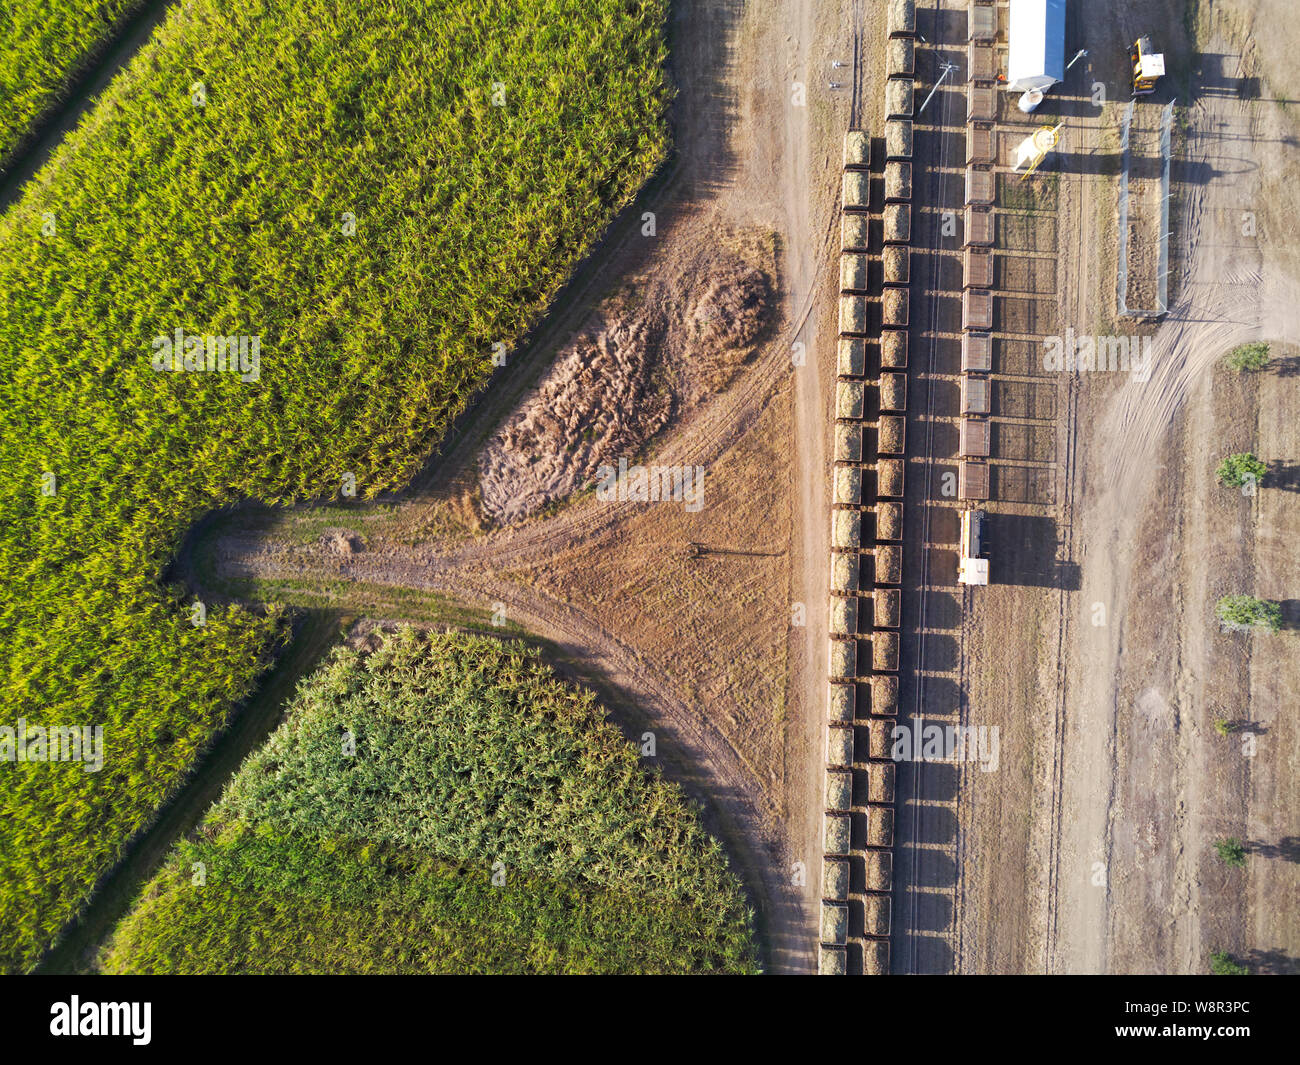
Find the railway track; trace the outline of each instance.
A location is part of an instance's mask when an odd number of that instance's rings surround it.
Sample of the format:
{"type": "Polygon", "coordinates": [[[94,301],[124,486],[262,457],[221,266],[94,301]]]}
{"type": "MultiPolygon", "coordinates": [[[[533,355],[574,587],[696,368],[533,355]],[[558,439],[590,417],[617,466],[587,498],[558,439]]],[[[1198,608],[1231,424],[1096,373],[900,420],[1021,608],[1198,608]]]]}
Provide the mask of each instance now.
{"type": "MultiPolygon", "coordinates": [[[[917,591],[917,644],[915,714],[918,719],[926,717],[927,698],[926,645],[930,636],[928,610],[934,586],[931,571],[932,514],[938,502],[934,499],[936,350],[940,336],[939,302],[934,296],[941,291],[941,268],[944,257],[937,244],[930,249],[933,258],[929,289],[931,301],[928,328],[929,337],[926,379],[924,466],[925,484],[922,506],[921,563],[917,591]]],[[[920,870],[926,855],[937,850],[950,852],[953,862],[950,920],[946,935],[955,964],[959,901],[959,831],[954,833],[951,845],[923,844],[922,815],[934,803],[923,797],[929,793],[924,783],[934,772],[929,763],[918,759],[913,765],[911,795],[911,859],[909,871],[909,905],[907,971],[915,974],[924,968],[920,952],[922,936],[918,934],[922,923],[919,910],[922,896],[934,893],[919,890],[924,880],[920,870]]],[[[950,124],[952,91],[941,91],[932,102],[938,108],[938,122],[930,127],[938,133],[939,153],[931,172],[931,206],[937,211],[945,208],[948,193],[950,124]]],[[[948,51],[949,45],[938,40],[941,23],[940,14],[948,9],[944,0],[935,0],[930,10],[932,71],[931,86],[940,78],[944,64],[959,58],[948,51]]],[[[949,802],[957,825],[960,809],[962,766],[958,761],[955,768],[957,790],[949,802]]],[[[965,613],[970,601],[963,595],[963,621],[959,636],[958,663],[965,659],[965,613]]],[[[963,702],[959,680],[958,723],[964,723],[960,711],[963,702]]]]}

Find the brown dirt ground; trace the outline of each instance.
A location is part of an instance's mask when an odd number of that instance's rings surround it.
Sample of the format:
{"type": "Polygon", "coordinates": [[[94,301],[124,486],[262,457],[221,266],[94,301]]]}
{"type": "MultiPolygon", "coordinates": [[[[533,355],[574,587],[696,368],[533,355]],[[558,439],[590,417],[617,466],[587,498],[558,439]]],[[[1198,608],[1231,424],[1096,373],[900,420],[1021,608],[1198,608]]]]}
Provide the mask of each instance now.
{"type": "MultiPolygon", "coordinates": [[[[972,664],[971,705],[998,709],[1004,724],[1002,773],[979,777],[965,797],[960,971],[1205,973],[1211,950],[1224,949],[1259,973],[1300,970],[1300,893],[1296,631],[1250,637],[1219,632],[1212,610],[1220,595],[1246,590],[1281,602],[1293,627],[1300,573],[1294,550],[1300,517],[1294,474],[1300,443],[1296,412],[1297,255],[1291,235],[1300,204],[1294,164],[1283,147],[1297,135],[1291,111],[1276,101],[1297,96],[1291,61],[1300,31],[1279,0],[1216,3],[1196,27],[1200,54],[1194,57],[1182,31],[1182,6],[1153,0],[1090,18],[1081,41],[1114,96],[1124,77],[1121,43],[1146,30],[1206,87],[1192,99],[1176,187],[1171,312],[1154,333],[1156,371],[1147,384],[1097,374],[1060,385],[1055,448],[1042,453],[1058,471],[1057,499],[1032,541],[1011,545],[1004,567],[1064,560],[1065,586],[1037,587],[1022,577],[980,592],[967,651],[972,664]],[[1252,448],[1278,470],[1253,501],[1216,486],[1212,470],[1224,453],[1252,448]],[[1242,380],[1216,366],[1231,346],[1254,338],[1274,341],[1274,366],[1242,380]],[[1212,842],[1229,835],[1249,842],[1247,868],[1229,871],[1214,857],[1212,842]],[[1212,724],[1221,717],[1239,724],[1233,736],[1220,736],[1212,724]],[[1254,214],[1256,234],[1243,233],[1243,211],[1254,214]]],[[[1114,303],[1114,191],[1105,165],[1062,167],[1058,222],[1058,320],[1080,332],[1110,332],[1114,303]]],[[[1073,144],[1103,146],[1109,120],[1077,118],[1073,144]]],[[[1185,102],[1187,85],[1169,87],[1185,102]]]]}

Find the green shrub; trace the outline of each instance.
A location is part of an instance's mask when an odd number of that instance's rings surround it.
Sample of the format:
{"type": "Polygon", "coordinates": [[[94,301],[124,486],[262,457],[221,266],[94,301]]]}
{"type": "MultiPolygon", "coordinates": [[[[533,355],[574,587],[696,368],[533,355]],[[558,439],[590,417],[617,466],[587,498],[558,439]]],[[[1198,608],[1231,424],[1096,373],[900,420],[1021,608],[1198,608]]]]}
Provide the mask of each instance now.
{"type": "Polygon", "coordinates": [[[1233,349],[1225,358],[1225,363],[1229,368],[1238,372],[1255,371],[1262,369],[1269,361],[1270,344],[1262,342],[1254,342],[1241,345],[1233,349]]]}
{"type": "Polygon", "coordinates": [[[1221,622],[1227,627],[1239,630],[1245,630],[1257,628],[1272,632],[1280,631],[1282,623],[1282,613],[1280,604],[1248,595],[1230,595],[1221,598],[1217,604],[1216,613],[1221,622]]]}
{"type": "Polygon", "coordinates": [[[103,963],[112,972],[750,972],[756,967],[750,922],[737,880],[677,788],[643,766],[633,746],[609,724],[592,696],[557,680],[533,649],[470,635],[421,635],[406,629],[367,656],[344,649],[302,685],[281,728],[243,766],[193,839],[180,845],[117,931],[103,963]]]}
{"type": "Polygon", "coordinates": [[[1267,465],[1251,453],[1238,453],[1229,455],[1222,460],[1216,471],[1216,477],[1220,484],[1226,487],[1238,488],[1249,482],[1253,486],[1259,486],[1267,472],[1267,465]]]}
{"type": "Polygon", "coordinates": [[[1246,966],[1236,962],[1231,955],[1226,952],[1217,950],[1212,952],[1210,956],[1211,966],[1211,973],[1215,975],[1248,975],[1249,971],[1246,966]]]}
{"type": "Polygon", "coordinates": [[[663,0],[396,0],[388,5],[322,0],[197,0],[178,6],[0,222],[0,361],[0,722],[103,724],[108,760],[99,774],[68,765],[0,767],[0,970],[28,968],[188,771],[235,704],[252,689],[277,620],[218,608],[197,628],[179,591],[160,586],[163,571],[196,518],[246,496],[274,502],[333,495],[353,477],[361,497],[404,484],[488,375],[494,343],[511,347],[535,324],[591,243],[666,156],[663,0]],[[155,340],[183,334],[261,338],[257,381],[229,372],[157,372],[155,340]]]}
{"type": "Polygon", "coordinates": [[[1221,861],[1229,867],[1243,867],[1246,863],[1246,852],[1243,844],[1239,839],[1232,837],[1214,841],[1214,848],[1221,861]]]}

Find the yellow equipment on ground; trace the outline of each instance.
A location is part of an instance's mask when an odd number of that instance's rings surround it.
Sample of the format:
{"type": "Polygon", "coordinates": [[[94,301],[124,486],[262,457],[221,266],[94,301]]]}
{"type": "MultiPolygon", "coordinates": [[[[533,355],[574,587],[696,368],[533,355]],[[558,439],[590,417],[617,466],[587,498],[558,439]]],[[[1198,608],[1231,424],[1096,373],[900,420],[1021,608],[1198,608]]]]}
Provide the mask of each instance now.
{"type": "Polygon", "coordinates": [[[1145,35],[1137,40],[1130,49],[1130,58],[1132,66],[1133,95],[1145,95],[1154,92],[1156,83],[1165,73],[1164,53],[1153,53],[1150,37],[1145,35]]]}

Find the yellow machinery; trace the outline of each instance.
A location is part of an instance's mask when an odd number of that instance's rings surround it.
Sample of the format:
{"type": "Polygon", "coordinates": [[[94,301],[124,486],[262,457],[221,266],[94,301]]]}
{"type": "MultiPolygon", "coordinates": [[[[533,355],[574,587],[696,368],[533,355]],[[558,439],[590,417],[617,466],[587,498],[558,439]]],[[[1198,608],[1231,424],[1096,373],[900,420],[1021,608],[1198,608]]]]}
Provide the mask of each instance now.
{"type": "Polygon", "coordinates": [[[1165,63],[1163,53],[1153,53],[1150,36],[1144,35],[1137,40],[1130,49],[1130,58],[1132,66],[1133,95],[1145,95],[1154,92],[1158,79],[1165,74],[1165,63]]]}
{"type": "Polygon", "coordinates": [[[1036,169],[1043,160],[1055,147],[1059,140],[1063,122],[1054,127],[1042,126],[1022,141],[1015,150],[1012,171],[1020,175],[1021,180],[1036,169]]]}

